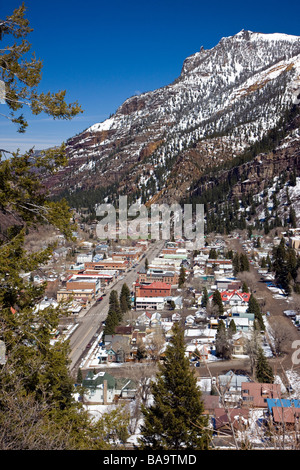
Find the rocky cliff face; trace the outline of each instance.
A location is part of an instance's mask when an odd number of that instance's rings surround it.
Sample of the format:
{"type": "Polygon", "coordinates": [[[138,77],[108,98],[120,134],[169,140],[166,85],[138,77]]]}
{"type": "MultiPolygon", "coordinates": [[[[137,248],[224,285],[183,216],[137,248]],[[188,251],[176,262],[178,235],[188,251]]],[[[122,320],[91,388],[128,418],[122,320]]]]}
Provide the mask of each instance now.
{"type": "Polygon", "coordinates": [[[171,84],[162,88],[130,98],[123,103],[112,117],[101,123],[97,123],[67,142],[69,165],[46,183],[54,193],[68,192],[74,195],[80,191],[86,194],[91,193],[97,188],[102,188],[112,200],[119,193],[127,194],[144,202],[152,200],[170,202],[182,199],[193,183],[209,168],[213,169],[216,164],[230,160],[263,137],[269,130],[276,126],[288,108],[300,101],[300,37],[277,34],[264,34],[242,31],[236,35],[222,39],[213,49],[198,52],[185,60],[179,77],[171,84]]]}

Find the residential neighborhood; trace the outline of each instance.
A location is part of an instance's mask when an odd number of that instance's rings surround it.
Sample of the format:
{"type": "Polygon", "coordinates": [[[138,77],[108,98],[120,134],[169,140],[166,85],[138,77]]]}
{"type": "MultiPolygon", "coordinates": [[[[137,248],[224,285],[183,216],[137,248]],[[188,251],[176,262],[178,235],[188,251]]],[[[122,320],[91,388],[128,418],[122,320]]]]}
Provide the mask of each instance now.
{"type": "Polygon", "coordinates": [[[299,450],[300,384],[300,60],[299,2],[245,5],[194,1],[183,4],[128,2],[38,2],[2,2],[0,92],[2,126],[0,160],[0,450],[95,450],[98,465],[203,464],[203,451],[238,450],[299,450]]]}
{"type": "Polygon", "coordinates": [[[283,425],[290,438],[298,431],[300,393],[297,389],[298,374],[291,361],[291,337],[279,338],[271,319],[279,316],[276,309],[280,308],[280,320],[288,321],[288,327],[298,338],[300,321],[299,305],[292,295],[287,295],[276,283],[274,274],[262,261],[271,257],[274,249],[282,240],[299,254],[299,247],[295,241],[300,234],[300,228],[288,234],[284,233],[270,241],[261,237],[258,244],[256,238],[242,233],[207,238],[202,248],[194,250],[188,241],[180,239],[157,242],[149,240],[109,241],[105,243],[94,236],[93,225],[83,225],[71,247],[65,247],[62,240],[61,259],[56,253],[45,270],[45,276],[30,274],[36,284],[46,279],[49,295],[36,307],[40,309],[64,304],[68,312],[57,331],[53,332],[53,341],[72,338],[75,331],[79,332],[88,318],[99,317],[95,333],[74,367],[73,373],[80,371],[82,378],[78,384],[85,389],[78,397],[91,414],[123,405],[135,410],[133,415],[138,417],[127,448],[134,448],[141,416],[137,411],[141,403],[146,404],[151,398],[148,384],[154,379],[158,364],[164,361],[164,353],[172,334],[174,323],[179,324],[184,331],[186,356],[196,377],[213,434],[214,447],[231,448],[249,439],[258,448],[274,446],[275,438],[266,440],[259,422],[276,432],[283,425]],[[130,293],[130,306],[112,333],[104,334],[109,298],[112,291],[126,284],[130,293]],[[258,343],[265,359],[271,363],[273,380],[262,382],[256,379],[254,361],[258,354],[253,349],[254,342],[258,343]],[[237,246],[242,260],[238,269],[235,256],[237,246]],[[279,367],[279,360],[286,359],[286,366],[279,367]],[[91,242],[84,241],[87,233],[91,242]],[[262,288],[268,293],[261,296],[262,288]],[[285,349],[288,341],[290,350],[285,349]],[[48,268],[52,277],[47,276],[48,268]]]}

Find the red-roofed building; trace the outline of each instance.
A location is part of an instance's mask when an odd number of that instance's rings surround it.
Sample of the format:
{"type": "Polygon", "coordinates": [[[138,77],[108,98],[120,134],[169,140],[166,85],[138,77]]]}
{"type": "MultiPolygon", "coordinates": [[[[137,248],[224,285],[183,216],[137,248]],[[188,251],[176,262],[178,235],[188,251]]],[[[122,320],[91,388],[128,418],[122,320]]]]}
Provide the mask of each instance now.
{"type": "Polygon", "coordinates": [[[224,305],[228,305],[233,306],[238,305],[242,306],[243,305],[247,305],[249,301],[250,297],[250,293],[241,292],[236,290],[232,291],[224,291],[220,293],[221,295],[222,301],[224,305]]]}
{"type": "Polygon", "coordinates": [[[274,424],[279,425],[289,425],[287,426],[293,429],[296,424],[296,427],[298,423],[300,418],[300,410],[299,408],[291,407],[274,407],[273,410],[273,418],[274,424]]]}
{"type": "Polygon", "coordinates": [[[246,382],[241,384],[241,394],[243,402],[243,406],[261,408],[268,408],[267,399],[281,399],[281,391],[280,384],[263,383],[251,382],[246,382]]]}
{"type": "Polygon", "coordinates": [[[243,431],[249,424],[249,409],[237,408],[231,408],[227,410],[223,408],[217,408],[214,410],[215,420],[215,430],[222,435],[227,434],[232,434],[233,430],[238,430],[243,431]]]}
{"type": "Polygon", "coordinates": [[[148,285],[144,284],[136,284],[136,297],[166,297],[171,295],[171,285],[160,281],[157,281],[152,283],[148,285]]]}

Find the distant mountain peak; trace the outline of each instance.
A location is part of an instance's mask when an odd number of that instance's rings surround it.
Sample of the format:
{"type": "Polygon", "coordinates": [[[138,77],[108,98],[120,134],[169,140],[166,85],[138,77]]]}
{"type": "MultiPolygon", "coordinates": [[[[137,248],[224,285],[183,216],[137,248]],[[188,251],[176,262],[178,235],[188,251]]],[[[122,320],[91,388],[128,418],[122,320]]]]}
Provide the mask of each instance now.
{"type": "Polygon", "coordinates": [[[180,76],[172,83],[158,89],[129,98],[120,105],[115,114],[103,122],[97,123],[67,142],[68,153],[70,158],[68,168],[58,173],[55,180],[49,181],[49,185],[56,193],[62,192],[67,184],[69,194],[84,190],[92,195],[91,190],[100,189],[102,195],[115,193],[124,192],[142,201],[171,194],[173,198],[181,197],[202,172],[221,162],[228,161],[264,137],[269,130],[275,127],[290,107],[299,102],[300,84],[300,37],[279,33],[264,34],[243,29],[233,36],[222,38],[216,46],[207,50],[203,48],[184,60],[180,76]]]}

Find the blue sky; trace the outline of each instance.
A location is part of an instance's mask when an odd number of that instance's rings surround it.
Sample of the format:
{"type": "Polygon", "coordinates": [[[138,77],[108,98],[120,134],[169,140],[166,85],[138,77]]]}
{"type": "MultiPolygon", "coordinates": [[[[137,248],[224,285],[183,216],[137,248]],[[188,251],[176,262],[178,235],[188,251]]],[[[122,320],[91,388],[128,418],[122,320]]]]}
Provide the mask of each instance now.
{"type": "MultiPolygon", "coordinates": [[[[295,0],[277,1],[254,0],[249,3],[237,1],[163,0],[151,0],[144,2],[133,0],[88,0],[84,1],[56,0],[45,2],[38,0],[26,0],[27,16],[34,30],[28,38],[37,57],[43,60],[43,77],[39,90],[44,92],[67,89],[67,102],[78,100],[85,112],[71,121],[54,121],[46,116],[29,117],[29,127],[25,134],[18,134],[14,125],[0,115],[0,147],[12,150],[19,148],[23,151],[32,147],[40,149],[59,144],[97,122],[102,122],[120,106],[130,96],[164,86],[172,82],[179,75],[185,58],[199,51],[202,45],[205,49],[213,48],[222,37],[234,35],[242,29],[267,33],[279,32],[288,34],[299,35],[300,2],[295,0]]],[[[1,19],[10,14],[21,2],[15,0],[1,1],[1,19]]],[[[4,111],[5,105],[0,105],[0,114],[4,111]]]]}

